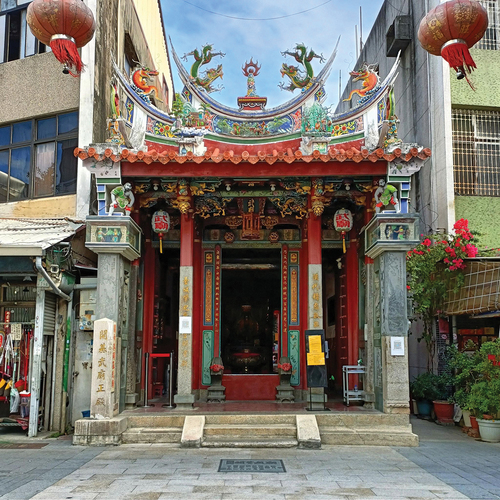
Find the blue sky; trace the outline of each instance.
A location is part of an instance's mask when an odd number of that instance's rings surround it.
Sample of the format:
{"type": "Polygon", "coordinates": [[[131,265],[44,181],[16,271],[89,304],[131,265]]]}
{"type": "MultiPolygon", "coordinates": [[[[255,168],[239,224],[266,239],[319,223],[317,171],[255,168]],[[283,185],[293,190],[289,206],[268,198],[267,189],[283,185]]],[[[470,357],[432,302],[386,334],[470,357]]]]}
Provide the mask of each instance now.
{"type": "MultiPolygon", "coordinates": [[[[363,41],[366,39],[384,0],[272,0],[255,0],[242,2],[237,0],[161,0],[166,33],[172,40],[176,52],[180,56],[207,43],[214,44],[214,51],[221,51],[226,54],[224,58],[216,57],[204,69],[223,64],[224,80],[216,80],[224,86],[223,91],[212,94],[215,99],[232,107],[237,107],[236,98],[246,94],[246,79],[240,69],[251,57],[261,65],[261,72],[256,78],[257,95],[268,97],[267,109],[276,106],[292,98],[294,94],[278,89],[279,82],[288,83],[288,79],[282,78],[280,71],[282,63],[295,64],[292,58],[282,56],[281,52],[294,47],[296,43],[302,43],[328,58],[334,49],[337,39],[341,36],[338,52],[326,88],[328,95],[326,104],[335,106],[338,102],[339,74],[341,70],[343,87],[356,62],[355,25],[359,25],[359,13],[362,6],[363,41]],[[209,13],[194,6],[228,16],[261,19],[286,16],[280,19],[251,21],[225,17],[209,13]],[[297,15],[290,15],[312,8],[309,12],[297,15]]],[[[180,93],[182,88],[173,59],[172,61],[175,90],[180,93]]],[[[321,71],[322,66],[316,58],[313,62],[316,75],[321,71]]],[[[183,66],[189,71],[193,61],[191,56],[183,66]]]]}

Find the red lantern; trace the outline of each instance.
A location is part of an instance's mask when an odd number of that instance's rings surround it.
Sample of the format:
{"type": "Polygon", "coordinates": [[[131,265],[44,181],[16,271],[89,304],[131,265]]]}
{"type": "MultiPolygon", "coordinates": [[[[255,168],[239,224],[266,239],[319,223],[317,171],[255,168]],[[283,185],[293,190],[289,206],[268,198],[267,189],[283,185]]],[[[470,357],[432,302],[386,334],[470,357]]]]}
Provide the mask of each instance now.
{"type": "Polygon", "coordinates": [[[353,225],[353,217],[351,212],[347,209],[340,209],[335,212],[334,218],[334,226],[336,231],[341,232],[343,243],[343,252],[346,252],[345,238],[346,232],[348,232],[352,229],[353,225]]]}
{"type": "Polygon", "coordinates": [[[169,231],[170,227],[170,216],[166,211],[160,210],[154,213],[152,217],[152,228],[154,232],[158,234],[160,242],[160,253],[162,253],[162,245],[163,235],[169,231]]]}
{"type": "Polygon", "coordinates": [[[487,10],[476,0],[451,0],[437,6],[428,13],[422,20],[419,27],[418,38],[424,50],[434,55],[441,55],[457,72],[457,78],[462,79],[476,67],[475,63],[470,54],[468,49],[482,38],[488,26],[488,19],[487,10]]]}
{"type": "Polygon", "coordinates": [[[27,22],[34,36],[43,43],[50,46],[57,60],[64,64],[63,72],[77,77],[84,67],[77,49],[84,46],[92,39],[95,29],[95,23],[92,11],[85,4],[82,0],[35,0],[28,6],[27,15],[27,22]],[[75,67],[76,75],[69,70],[75,67]]]}

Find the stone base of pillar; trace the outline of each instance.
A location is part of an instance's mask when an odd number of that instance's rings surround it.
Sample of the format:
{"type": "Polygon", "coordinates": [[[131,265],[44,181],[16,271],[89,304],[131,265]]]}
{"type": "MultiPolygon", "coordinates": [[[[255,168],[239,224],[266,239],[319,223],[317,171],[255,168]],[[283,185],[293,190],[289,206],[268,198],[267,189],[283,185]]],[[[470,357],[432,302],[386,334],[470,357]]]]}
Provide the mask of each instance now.
{"type": "Polygon", "coordinates": [[[136,393],[128,393],[126,394],[125,403],[125,408],[128,409],[132,409],[136,407],[137,403],[139,400],[139,395],[136,393]]]}
{"type": "Polygon", "coordinates": [[[293,387],[290,386],[290,384],[282,384],[276,387],[277,392],[276,396],[276,400],[280,402],[284,402],[285,401],[290,402],[294,402],[295,397],[294,396],[294,391],[293,387]]]}
{"type": "Polygon", "coordinates": [[[189,410],[193,409],[193,405],[195,400],[195,396],[192,394],[177,394],[175,395],[174,396],[174,402],[176,406],[176,409],[189,410]]]}

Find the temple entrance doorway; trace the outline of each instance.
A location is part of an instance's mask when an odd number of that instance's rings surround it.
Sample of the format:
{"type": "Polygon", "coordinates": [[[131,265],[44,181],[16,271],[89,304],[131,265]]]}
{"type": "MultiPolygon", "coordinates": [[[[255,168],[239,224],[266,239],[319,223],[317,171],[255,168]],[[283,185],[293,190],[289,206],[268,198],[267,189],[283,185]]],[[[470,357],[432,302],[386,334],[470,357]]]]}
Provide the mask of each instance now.
{"type": "Polygon", "coordinates": [[[274,399],[277,382],[277,366],[280,348],[279,328],[281,313],[281,249],[265,249],[245,248],[243,249],[222,249],[221,296],[221,354],[225,369],[224,381],[227,399],[274,399]]]}
{"type": "Polygon", "coordinates": [[[346,282],[346,258],[341,249],[330,248],[322,250],[324,305],[324,321],[325,337],[328,347],[328,356],[326,360],[327,374],[330,396],[340,396],[341,392],[342,372],[342,365],[348,364],[347,359],[348,344],[347,323],[346,282]]]}
{"type": "MultiPolygon", "coordinates": [[[[160,355],[174,352],[174,361],[177,359],[178,345],[177,341],[179,318],[179,249],[171,248],[164,248],[161,253],[158,248],[155,254],[156,279],[154,281],[154,302],[153,309],[152,348],[150,362],[150,374],[149,379],[150,387],[149,398],[163,397],[168,398],[168,393],[170,386],[169,359],[160,355]]],[[[176,366],[174,362],[172,386],[175,393],[176,381],[176,366]]]]}

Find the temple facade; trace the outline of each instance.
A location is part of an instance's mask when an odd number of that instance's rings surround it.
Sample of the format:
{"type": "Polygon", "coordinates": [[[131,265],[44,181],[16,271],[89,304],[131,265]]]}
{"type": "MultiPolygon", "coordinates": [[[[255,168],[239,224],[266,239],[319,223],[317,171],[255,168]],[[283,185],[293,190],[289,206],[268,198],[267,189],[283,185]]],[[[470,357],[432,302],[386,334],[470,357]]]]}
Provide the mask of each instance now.
{"type": "Polygon", "coordinates": [[[234,109],[219,103],[212,97],[223,68],[213,59],[221,55],[209,44],[184,56],[195,60],[188,72],[172,47],[172,55],[184,86],[167,113],[153,104],[157,89],[148,84],[148,68],[136,67],[129,79],[115,66],[112,89],[112,112],[107,143],[82,145],[74,153],[95,179],[99,214],[86,217],[86,247],[98,255],[96,317],[110,320],[106,327],[94,328],[93,381],[88,394],[92,417],[112,417],[152,398],[172,395],[176,408],[188,410],[201,401],[306,401],[320,409],[328,398],[350,396],[383,413],[409,414],[407,333],[408,329],[405,252],[419,241],[418,214],[408,213],[412,177],[432,154],[428,148],[400,141],[393,92],[399,61],[384,75],[378,75],[375,64],[366,64],[350,74],[360,85],[350,93],[360,98],[350,111],[334,115],[325,105],[325,84],[337,51],[321,66],[314,51],[300,44],[284,54],[302,65],[303,72],[283,62],[282,72],[293,95],[291,101],[267,110],[267,99],[258,95],[259,63],[252,60],[243,66],[242,93],[234,109]],[[113,397],[103,397],[102,380],[111,381],[113,397]],[[322,68],[315,76],[312,63],[322,68]],[[113,334],[111,348],[104,343],[113,334]]]}

